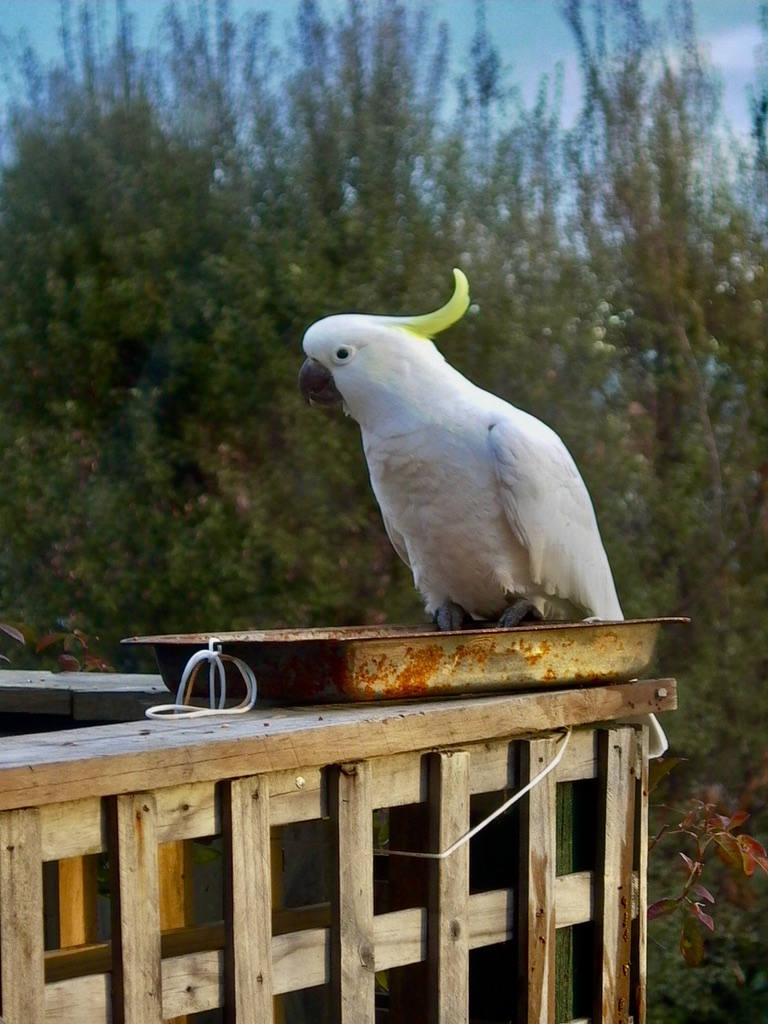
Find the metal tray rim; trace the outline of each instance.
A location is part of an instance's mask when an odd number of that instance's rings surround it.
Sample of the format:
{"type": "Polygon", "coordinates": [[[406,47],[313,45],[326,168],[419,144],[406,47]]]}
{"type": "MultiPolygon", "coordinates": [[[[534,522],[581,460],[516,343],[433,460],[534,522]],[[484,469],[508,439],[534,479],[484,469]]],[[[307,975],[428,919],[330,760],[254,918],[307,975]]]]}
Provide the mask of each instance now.
{"type": "Polygon", "coordinates": [[[529,623],[512,627],[482,626],[453,631],[439,631],[435,628],[390,624],[379,626],[345,626],[233,631],[211,631],[183,634],[136,636],[122,639],[121,644],[156,646],[191,645],[198,644],[204,647],[213,637],[223,643],[251,644],[273,643],[297,644],[322,641],[341,644],[391,641],[398,642],[411,639],[467,637],[493,635],[552,632],[567,630],[592,630],[661,624],[689,624],[691,620],[683,616],[659,616],[640,619],[529,623]]]}

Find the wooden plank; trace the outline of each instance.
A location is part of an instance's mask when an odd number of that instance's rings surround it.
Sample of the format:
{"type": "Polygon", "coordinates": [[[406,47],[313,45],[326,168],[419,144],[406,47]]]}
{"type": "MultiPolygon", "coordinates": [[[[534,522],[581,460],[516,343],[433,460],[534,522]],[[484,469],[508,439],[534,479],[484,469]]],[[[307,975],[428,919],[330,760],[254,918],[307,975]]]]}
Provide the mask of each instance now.
{"type": "Polygon", "coordinates": [[[40,818],[39,812],[35,809],[10,811],[0,815],[0,990],[2,994],[2,1013],[6,1024],[40,1024],[44,1017],[43,875],[40,818]]]}
{"type": "Polygon", "coordinates": [[[324,765],[336,761],[341,750],[351,760],[523,735],[559,727],[624,717],[632,713],[669,711],[677,705],[675,680],[633,682],[600,687],[439,701],[349,707],[276,709],[223,720],[198,720],[183,724],[152,721],[6,739],[0,748],[0,810],[143,790],[149,777],[170,786],[324,765]]]}
{"type": "Polygon", "coordinates": [[[427,764],[421,752],[394,755],[378,761],[372,781],[372,805],[374,809],[386,807],[400,807],[405,805],[423,802],[427,799],[427,764]]]}
{"type": "Polygon", "coordinates": [[[96,942],[97,937],[98,855],[63,859],[58,862],[59,947],[63,948],[74,947],[96,942]]]}
{"type": "Polygon", "coordinates": [[[584,728],[572,730],[568,746],[559,765],[556,770],[557,783],[566,783],[595,778],[597,774],[597,730],[584,728]]]}
{"type": "Polygon", "coordinates": [[[472,795],[513,789],[516,783],[517,764],[513,746],[506,740],[480,744],[473,747],[470,768],[470,791],[472,795]]]}
{"type": "MultiPolygon", "coordinates": [[[[223,1005],[224,953],[220,950],[208,950],[165,959],[162,963],[163,1013],[165,1020],[176,1019],[180,1016],[214,1009],[223,1005]]],[[[110,976],[107,972],[57,981],[47,984],[45,990],[45,1024],[110,1024],[110,976]]]]}
{"type": "Polygon", "coordinates": [[[424,961],[427,956],[427,911],[425,907],[415,907],[374,916],[376,971],[384,971],[424,961]]]}
{"type": "Polygon", "coordinates": [[[470,894],[468,907],[469,935],[468,947],[472,949],[509,941],[513,937],[515,906],[515,891],[511,889],[500,889],[470,894]]]}
{"type": "MultiPolygon", "coordinates": [[[[468,1018],[469,995],[468,947],[469,939],[468,901],[469,897],[469,843],[464,843],[444,859],[430,861],[430,874],[428,920],[428,975],[430,999],[429,1016],[431,1024],[464,1024],[468,1018]]],[[[433,852],[445,852],[470,829],[469,753],[465,751],[437,752],[430,756],[429,789],[430,843],[433,852]]]]}
{"type": "Polygon", "coordinates": [[[555,877],[555,913],[556,929],[566,928],[592,920],[594,916],[594,873],[590,871],[583,871],[555,877]]]}
{"type": "Polygon", "coordinates": [[[375,1024],[375,946],[373,922],[373,816],[371,765],[368,761],[338,765],[329,772],[329,803],[336,834],[335,855],[333,864],[334,890],[332,902],[331,953],[331,987],[332,1019],[341,1024],[375,1024]]]}
{"type": "Polygon", "coordinates": [[[136,793],[116,797],[110,801],[107,810],[109,826],[109,858],[112,887],[112,935],[113,951],[112,1013],[114,1024],[162,1024],[161,948],[158,870],[157,817],[154,793],[136,793]]]}
{"type": "Polygon", "coordinates": [[[272,947],[273,975],[273,990],[275,995],[328,983],[331,978],[330,960],[331,936],[330,929],[324,928],[291,933],[274,937],[272,947]]]}
{"type": "Polygon", "coordinates": [[[598,859],[595,876],[596,962],[597,973],[593,1014],[595,1019],[613,1024],[630,1024],[630,968],[634,810],[636,771],[636,741],[634,728],[627,727],[599,730],[599,772],[598,859]]]}
{"type": "Polygon", "coordinates": [[[327,790],[322,769],[317,768],[304,769],[270,773],[270,816],[273,827],[285,824],[292,824],[324,817],[328,815],[327,804],[327,790]]]}
{"type": "Polygon", "coordinates": [[[44,1018],[45,1024],[89,1024],[111,1024],[110,997],[110,976],[107,972],[49,983],[45,987],[45,1014],[44,1018]]]}
{"type": "Polygon", "coordinates": [[[168,1022],[197,1013],[215,1009],[224,1005],[224,953],[220,950],[208,950],[165,959],[162,963],[163,1015],[168,1022]]]}
{"type": "MultiPolygon", "coordinates": [[[[391,1024],[426,1024],[428,1017],[429,989],[426,957],[421,961],[414,962],[389,975],[389,1013],[391,1024]]],[[[392,911],[397,912],[414,907],[426,907],[428,903],[429,877],[428,860],[393,856],[388,860],[389,900],[392,911]]],[[[389,847],[394,850],[428,852],[429,842],[428,803],[392,807],[389,812],[389,847]]]]}
{"type": "Polygon", "coordinates": [[[219,807],[213,782],[204,782],[171,786],[164,786],[155,790],[157,810],[157,826],[158,842],[164,843],[218,835],[221,830],[219,807]]]}
{"type": "Polygon", "coordinates": [[[12,713],[60,715],[86,721],[127,721],[142,717],[146,707],[171,698],[159,675],[153,674],[85,673],[55,673],[40,671],[1,669],[0,674],[0,713],[12,713]]]}
{"type": "Polygon", "coordinates": [[[273,987],[272,968],[271,875],[269,797],[269,776],[258,776],[233,780],[224,785],[221,797],[226,870],[225,881],[225,919],[227,936],[226,975],[226,1003],[238,1024],[254,1024],[272,1021],[273,987]]]}
{"type": "MultiPolygon", "coordinates": [[[[555,1024],[555,896],[556,842],[556,779],[553,771],[538,782],[521,802],[520,819],[521,848],[520,853],[518,966],[520,1019],[533,1024],[555,1024]]],[[[523,744],[521,750],[520,785],[525,785],[553,760],[557,752],[558,738],[546,737],[523,744]]]]}
{"type": "Polygon", "coordinates": [[[41,807],[41,837],[43,860],[52,861],[66,858],[96,854],[106,849],[106,832],[101,801],[97,796],[68,802],[51,804],[41,807]]]}
{"type": "Polygon", "coordinates": [[[648,728],[644,727],[638,737],[638,759],[635,801],[635,847],[634,852],[635,870],[633,874],[637,895],[633,905],[633,935],[632,958],[632,993],[635,1024],[647,1024],[647,933],[649,832],[648,819],[649,787],[648,728]]]}
{"type": "MultiPolygon", "coordinates": [[[[160,923],[161,931],[183,927],[194,922],[194,901],[192,847],[191,841],[182,841],[162,843],[158,846],[158,870],[160,897],[160,923]]],[[[185,1013],[168,1020],[166,1024],[187,1024],[187,1017],[185,1013]]],[[[164,1008],[166,1003],[164,995],[164,1008]]]]}

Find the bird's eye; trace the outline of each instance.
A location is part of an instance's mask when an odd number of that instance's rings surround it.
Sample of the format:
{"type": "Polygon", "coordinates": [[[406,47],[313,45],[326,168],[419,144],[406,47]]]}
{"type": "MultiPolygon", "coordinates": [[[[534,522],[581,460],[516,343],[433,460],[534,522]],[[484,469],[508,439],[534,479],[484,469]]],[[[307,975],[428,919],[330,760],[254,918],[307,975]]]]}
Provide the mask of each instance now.
{"type": "Polygon", "coordinates": [[[348,360],[351,354],[350,348],[345,347],[339,347],[335,352],[335,357],[337,361],[342,362],[348,360]]]}

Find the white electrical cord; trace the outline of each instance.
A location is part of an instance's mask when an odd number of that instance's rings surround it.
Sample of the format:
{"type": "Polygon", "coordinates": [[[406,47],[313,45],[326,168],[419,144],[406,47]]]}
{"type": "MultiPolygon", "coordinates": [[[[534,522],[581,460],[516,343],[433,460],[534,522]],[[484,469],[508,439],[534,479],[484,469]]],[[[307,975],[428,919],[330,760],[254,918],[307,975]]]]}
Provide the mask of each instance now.
{"type": "Polygon", "coordinates": [[[177,721],[210,716],[240,714],[250,711],[254,707],[257,697],[257,682],[252,669],[241,659],[222,653],[221,641],[214,637],[210,637],[207,649],[198,651],[191,656],[183,672],[177,691],[175,703],[155,706],[144,711],[147,718],[177,721]],[[225,661],[234,664],[242,676],[246,686],[246,695],[241,703],[233,707],[226,708],[226,674],[225,661]],[[209,707],[197,707],[190,704],[196,678],[200,667],[207,662],[209,667],[208,683],[209,695],[209,707]]]}
{"type": "Polygon", "coordinates": [[[397,851],[399,850],[377,849],[374,853],[388,856],[401,856],[425,859],[444,860],[452,854],[529,792],[541,781],[558,766],[567,748],[571,734],[570,727],[561,737],[557,754],[536,776],[504,803],[479,823],[462,836],[447,849],[439,853],[397,851]]]}

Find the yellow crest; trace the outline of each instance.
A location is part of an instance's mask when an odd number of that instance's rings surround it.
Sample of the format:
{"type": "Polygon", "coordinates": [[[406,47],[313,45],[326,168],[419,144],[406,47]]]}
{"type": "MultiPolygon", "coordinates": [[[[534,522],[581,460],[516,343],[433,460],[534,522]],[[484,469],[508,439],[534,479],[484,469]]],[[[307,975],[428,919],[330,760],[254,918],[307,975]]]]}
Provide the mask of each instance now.
{"type": "Polygon", "coordinates": [[[454,292],[448,302],[438,309],[429,313],[411,316],[389,316],[377,317],[380,321],[405,329],[424,340],[430,340],[436,335],[454,324],[463,317],[470,303],[468,280],[463,272],[457,268],[453,270],[454,276],[454,292]]]}

